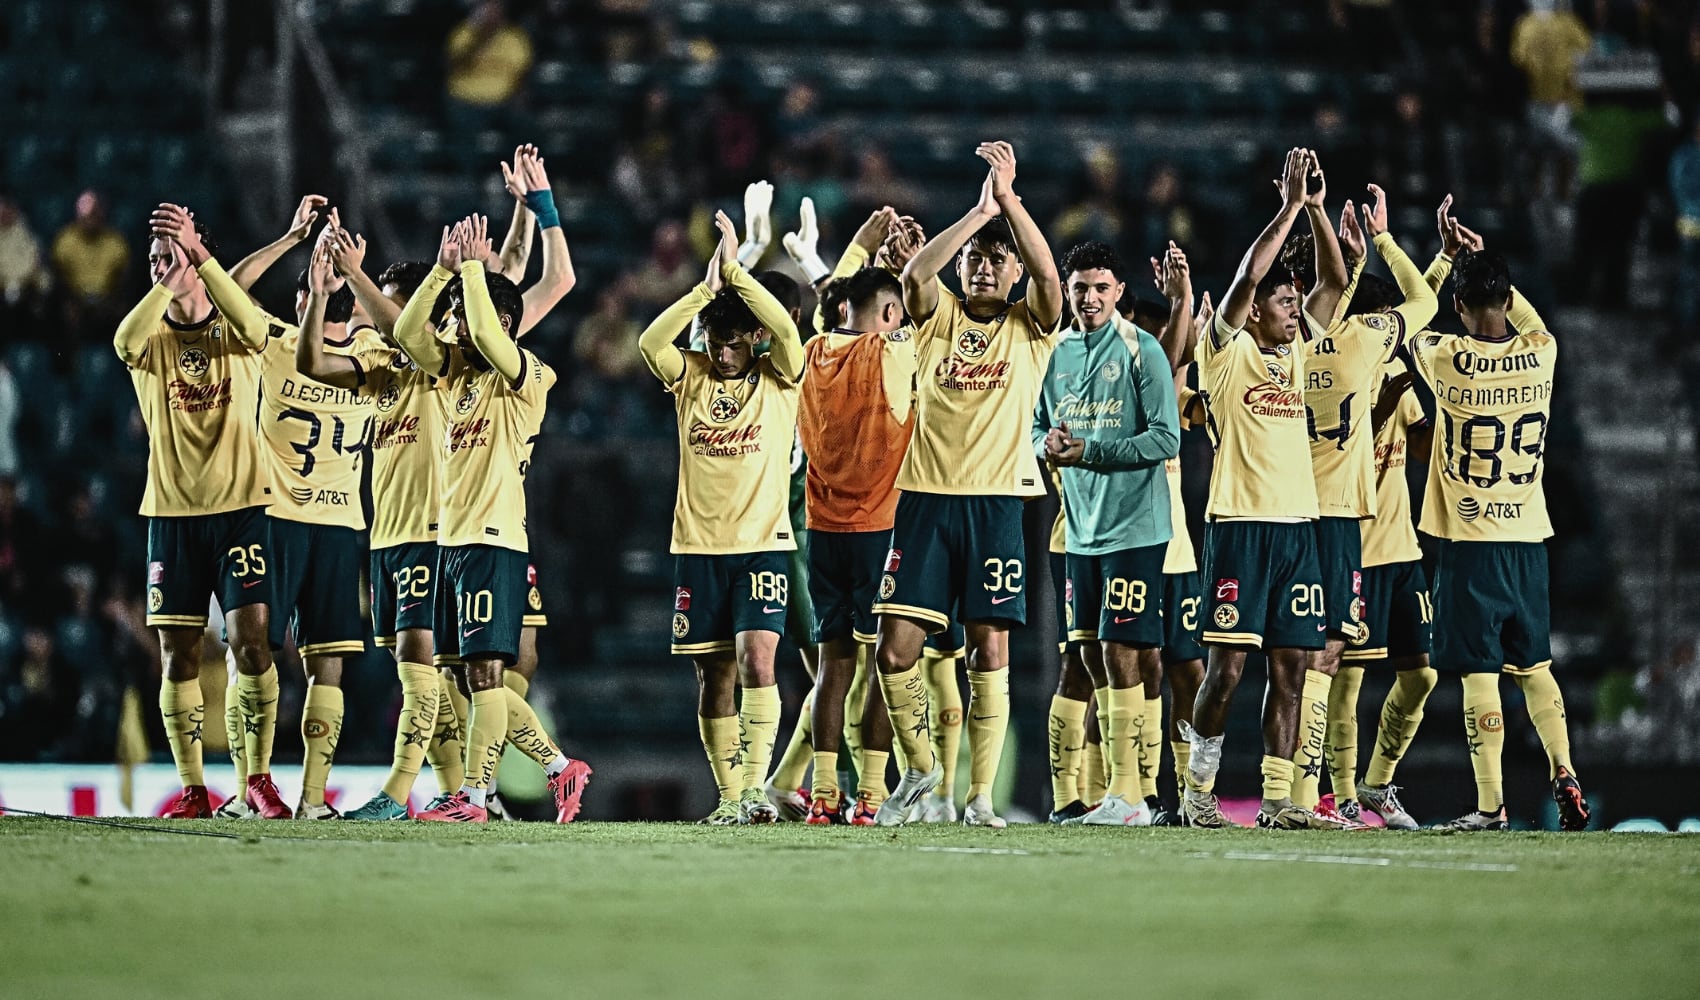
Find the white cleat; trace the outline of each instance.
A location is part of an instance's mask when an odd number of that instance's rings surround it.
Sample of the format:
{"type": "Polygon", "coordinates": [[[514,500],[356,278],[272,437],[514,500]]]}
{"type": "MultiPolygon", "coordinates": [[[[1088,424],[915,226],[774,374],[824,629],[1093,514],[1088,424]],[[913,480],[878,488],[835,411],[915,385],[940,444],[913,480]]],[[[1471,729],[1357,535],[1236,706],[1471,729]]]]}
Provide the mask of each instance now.
{"type": "Polygon", "coordinates": [[[239,794],[230,797],[213,812],[214,817],[222,819],[251,819],[259,817],[257,811],[247,804],[243,796],[239,794]]]}
{"type": "Polygon", "coordinates": [[[935,767],[929,772],[922,772],[908,767],[895,790],[878,808],[875,819],[878,826],[899,826],[905,823],[911,808],[918,804],[924,796],[933,791],[943,781],[943,767],[935,762],[935,767]]]}
{"type": "Polygon", "coordinates": [[[939,794],[936,790],[923,800],[921,823],[955,823],[958,819],[958,812],[952,797],[939,794]]]}
{"type": "Polygon", "coordinates": [[[1135,803],[1130,803],[1119,795],[1106,795],[1097,808],[1079,818],[1079,825],[1139,826],[1151,826],[1151,812],[1142,799],[1135,803]]]}
{"type": "Polygon", "coordinates": [[[810,810],[810,802],[796,789],[784,789],[777,787],[771,780],[763,785],[763,791],[768,801],[775,809],[781,821],[794,822],[806,819],[810,810]]]}
{"type": "Polygon", "coordinates": [[[338,811],[327,803],[321,803],[314,806],[303,801],[298,804],[294,817],[298,820],[335,820],[341,818],[338,811]]]}
{"type": "Polygon", "coordinates": [[[962,822],[964,826],[977,826],[995,829],[1004,829],[1008,822],[994,813],[989,795],[983,793],[968,800],[963,813],[962,822]]]}
{"type": "Polygon", "coordinates": [[[1362,808],[1380,816],[1387,828],[1398,830],[1417,830],[1419,825],[1403,807],[1397,795],[1398,787],[1390,784],[1380,787],[1364,785],[1359,787],[1358,803],[1362,808]]]}

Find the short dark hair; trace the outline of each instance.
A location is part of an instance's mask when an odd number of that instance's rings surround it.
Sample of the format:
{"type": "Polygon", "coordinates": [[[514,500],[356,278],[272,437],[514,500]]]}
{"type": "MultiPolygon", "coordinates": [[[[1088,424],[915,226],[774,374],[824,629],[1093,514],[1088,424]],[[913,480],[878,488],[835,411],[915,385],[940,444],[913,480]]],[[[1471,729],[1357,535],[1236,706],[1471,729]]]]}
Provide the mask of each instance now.
{"type": "Polygon", "coordinates": [[[1453,270],[1454,291],[1460,302],[1468,309],[1505,307],[1511,292],[1512,280],[1508,264],[1503,256],[1495,251],[1487,250],[1471,251],[1467,250],[1457,255],[1453,270]]]}
{"type": "Polygon", "coordinates": [[[1398,305],[1403,301],[1403,295],[1397,285],[1374,274],[1364,273],[1359,276],[1357,285],[1347,310],[1347,315],[1351,316],[1382,312],[1398,305]]]}
{"type": "MultiPolygon", "coordinates": [[[[510,337],[517,339],[524,313],[523,295],[514,282],[503,275],[486,273],[485,278],[486,288],[498,318],[505,318],[509,320],[508,332],[510,337]]],[[[463,302],[464,286],[458,277],[446,289],[452,304],[463,302]]]]}
{"type": "Polygon", "coordinates": [[[755,280],[777,299],[788,312],[798,311],[801,307],[801,294],[797,282],[788,275],[778,271],[769,269],[753,273],[755,280]]]}
{"type": "Polygon", "coordinates": [[[706,339],[726,341],[758,332],[762,327],[754,313],[733,288],[724,286],[699,313],[706,339]]]}
{"type": "Polygon", "coordinates": [[[1087,241],[1074,246],[1065,252],[1062,258],[1061,273],[1065,276],[1077,272],[1096,269],[1108,270],[1120,280],[1123,276],[1121,259],[1115,250],[1106,244],[1098,241],[1087,241]]]}
{"type": "Polygon", "coordinates": [[[424,261],[397,261],[385,268],[378,278],[377,284],[380,289],[393,283],[403,295],[410,297],[423,283],[432,268],[432,263],[424,261]]]}
{"type": "Polygon", "coordinates": [[[1167,304],[1137,297],[1133,302],[1131,313],[1132,321],[1141,328],[1155,334],[1165,329],[1169,321],[1171,307],[1167,304]]]}
{"type": "Polygon", "coordinates": [[[1286,270],[1295,284],[1301,284],[1307,289],[1314,287],[1316,283],[1315,266],[1315,243],[1313,235],[1308,232],[1292,232],[1283,244],[1278,256],[1277,270],[1286,270]]]}
{"type": "MultiPolygon", "coordinates": [[[[198,219],[192,219],[194,231],[200,239],[207,252],[211,255],[216,256],[219,249],[218,245],[204,222],[198,219]]],[[[168,242],[174,242],[168,237],[164,237],[154,233],[150,229],[147,235],[149,245],[155,240],[164,240],[168,242]]]]}
{"type": "Polygon", "coordinates": [[[1277,263],[1258,283],[1255,292],[1255,300],[1262,300],[1274,295],[1280,287],[1291,285],[1297,287],[1297,282],[1292,271],[1277,263]]]}
{"type": "Polygon", "coordinates": [[[983,251],[995,247],[1001,247],[1018,260],[1021,258],[1008,222],[1003,216],[997,216],[986,223],[970,237],[963,247],[961,253],[966,253],[970,247],[979,246],[983,251]]]}
{"type": "Polygon", "coordinates": [[[902,303],[902,285],[897,276],[877,266],[869,266],[861,269],[844,279],[843,292],[844,299],[852,309],[860,311],[874,308],[882,295],[888,294],[902,303]]]}
{"type": "MultiPolygon", "coordinates": [[[[331,293],[326,305],[324,319],[326,323],[335,324],[347,323],[350,319],[355,305],[355,295],[350,284],[345,280],[341,287],[331,293]]],[[[304,269],[298,274],[297,293],[309,292],[309,269],[304,269]]]]}
{"type": "Polygon", "coordinates": [[[840,309],[847,303],[846,290],[849,277],[841,277],[830,280],[822,288],[819,295],[819,307],[822,319],[830,327],[835,327],[841,325],[840,309]]]}

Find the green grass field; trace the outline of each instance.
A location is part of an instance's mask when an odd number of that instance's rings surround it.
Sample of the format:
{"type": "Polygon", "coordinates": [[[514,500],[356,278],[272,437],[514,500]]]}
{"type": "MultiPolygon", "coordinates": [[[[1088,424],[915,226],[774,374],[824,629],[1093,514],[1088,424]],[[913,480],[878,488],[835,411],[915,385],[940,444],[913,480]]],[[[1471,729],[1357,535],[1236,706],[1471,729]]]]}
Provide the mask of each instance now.
{"type": "Polygon", "coordinates": [[[236,834],[220,839],[141,831],[13,817],[0,820],[0,995],[13,998],[117,996],[622,997],[847,997],[1310,996],[1693,997],[1700,993],[1700,838],[1625,834],[1332,834],[1020,828],[997,832],[932,827],[711,829],[682,825],[505,823],[488,828],[216,822],[174,827],[236,834]]]}

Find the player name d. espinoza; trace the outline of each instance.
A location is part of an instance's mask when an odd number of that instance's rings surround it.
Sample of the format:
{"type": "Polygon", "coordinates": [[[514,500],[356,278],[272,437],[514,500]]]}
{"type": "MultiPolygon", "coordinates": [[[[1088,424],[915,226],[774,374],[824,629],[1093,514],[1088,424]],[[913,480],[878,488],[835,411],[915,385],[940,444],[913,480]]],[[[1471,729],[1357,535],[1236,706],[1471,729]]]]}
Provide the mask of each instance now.
{"type": "Polygon", "coordinates": [[[319,403],[335,405],[357,405],[363,403],[370,403],[370,396],[364,396],[353,390],[335,387],[312,381],[298,381],[292,378],[286,378],[278,391],[281,397],[307,403],[319,403]]]}

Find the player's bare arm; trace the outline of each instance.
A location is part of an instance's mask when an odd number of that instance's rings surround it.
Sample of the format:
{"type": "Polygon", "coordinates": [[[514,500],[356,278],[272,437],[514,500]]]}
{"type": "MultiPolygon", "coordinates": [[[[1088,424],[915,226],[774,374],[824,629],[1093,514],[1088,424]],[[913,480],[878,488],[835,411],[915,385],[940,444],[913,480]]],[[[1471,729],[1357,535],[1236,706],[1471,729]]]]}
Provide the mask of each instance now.
{"type": "Polygon", "coordinates": [[[297,338],[295,358],[297,371],[319,382],[350,390],[357,389],[361,381],[359,367],[353,359],[327,353],[324,349],[324,317],[329,296],[337,289],[343,279],[337,275],[327,243],[316,248],[308,266],[308,297],[300,334],[297,338]]]}
{"type": "Polygon", "coordinates": [[[528,155],[536,156],[536,146],[529,144],[521,144],[515,148],[512,167],[505,161],[499,162],[505,190],[515,199],[515,206],[509,229],[499,252],[496,266],[490,272],[501,274],[518,283],[522,281],[526,271],[532,249],[535,216],[526,205],[527,188],[521,165],[523,159],[528,155]]]}
{"type": "Polygon", "coordinates": [[[1170,316],[1159,342],[1162,346],[1171,371],[1178,371],[1192,361],[1196,345],[1196,332],[1192,320],[1194,302],[1189,263],[1184,252],[1174,241],[1170,241],[1162,259],[1151,258],[1155,282],[1160,292],[1170,304],[1170,316]]]}
{"type": "Polygon", "coordinates": [[[208,295],[223,316],[238,339],[254,350],[263,350],[268,334],[268,326],[261,311],[209,253],[195,229],[192,213],[184,206],[163,203],[155,209],[150,221],[153,235],[174,241],[182,249],[205,283],[208,295]]]}
{"type": "Polygon", "coordinates": [[[978,230],[1002,212],[993,192],[993,171],[989,171],[983,183],[978,201],[968,213],[918,250],[904,267],[901,276],[904,289],[904,306],[913,321],[920,323],[931,317],[938,305],[938,275],[978,230]]]}
{"type": "Polygon", "coordinates": [[[524,198],[529,209],[536,217],[541,234],[543,261],[542,274],[538,282],[523,291],[522,298],[524,306],[522,320],[518,334],[522,336],[536,326],[576,285],[576,276],[543,159],[533,146],[517,163],[525,190],[524,198]]]}
{"type": "Polygon", "coordinates": [[[1258,285],[1276,262],[1287,235],[1303,207],[1309,166],[1305,149],[1293,148],[1287,154],[1282,179],[1282,206],[1243,257],[1228,291],[1220,305],[1221,324],[1229,329],[1240,329],[1244,327],[1250,314],[1258,285]]]}
{"type": "Polygon", "coordinates": [[[252,252],[230,269],[230,276],[241,289],[247,291],[273,266],[291,250],[305,241],[328,201],[323,195],[309,194],[302,197],[285,232],[276,240],[252,252]]]}
{"type": "Polygon", "coordinates": [[[1326,326],[1335,314],[1339,301],[1352,279],[1341,247],[1325,206],[1326,181],[1316,153],[1308,150],[1315,190],[1310,190],[1308,183],[1304,206],[1312,228],[1315,257],[1316,287],[1305,296],[1305,310],[1314,319],[1326,326]]]}
{"type": "Polygon", "coordinates": [[[461,222],[451,226],[444,225],[435,265],[402,310],[396,321],[394,334],[397,344],[422,371],[439,375],[444,373],[448,354],[431,329],[430,318],[438,296],[456,274],[461,262],[461,222]]]}
{"type": "Polygon", "coordinates": [[[1065,302],[1059,272],[1048,243],[1013,188],[1016,169],[1016,159],[1011,145],[1003,140],[981,144],[976,153],[991,166],[992,194],[1001,212],[1007,220],[1029,281],[1026,299],[1029,309],[1043,332],[1049,332],[1057,327],[1065,302]]]}
{"type": "Polygon", "coordinates": [[[325,243],[325,251],[337,275],[347,281],[364,313],[385,337],[392,337],[401,308],[382,294],[381,290],[362,269],[367,247],[364,237],[339,227],[333,230],[325,243]]]}

